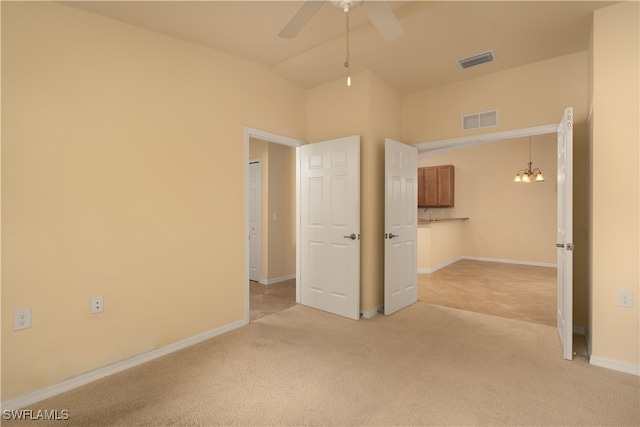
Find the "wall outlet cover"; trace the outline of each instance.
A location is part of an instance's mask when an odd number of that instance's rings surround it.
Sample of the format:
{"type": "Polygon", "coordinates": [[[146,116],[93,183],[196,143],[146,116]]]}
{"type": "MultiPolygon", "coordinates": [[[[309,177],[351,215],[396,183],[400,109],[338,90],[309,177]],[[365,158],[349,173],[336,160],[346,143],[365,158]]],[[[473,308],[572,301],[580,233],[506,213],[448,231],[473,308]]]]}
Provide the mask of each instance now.
{"type": "Polygon", "coordinates": [[[31,328],[31,310],[29,307],[28,309],[16,310],[13,314],[13,330],[16,331],[31,328]]]}
{"type": "Polygon", "coordinates": [[[633,294],[631,291],[621,290],[619,291],[618,292],[618,306],[623,307],[632,308],[633,306],[633,294]]]}

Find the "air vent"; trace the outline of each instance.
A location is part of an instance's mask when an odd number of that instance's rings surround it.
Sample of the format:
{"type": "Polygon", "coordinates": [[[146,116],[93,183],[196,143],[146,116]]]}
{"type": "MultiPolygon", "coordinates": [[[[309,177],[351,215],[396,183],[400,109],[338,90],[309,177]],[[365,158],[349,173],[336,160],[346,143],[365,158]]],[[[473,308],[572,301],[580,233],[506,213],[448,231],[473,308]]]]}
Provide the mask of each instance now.
{"type": "Polygon", "coordinates": [[[496,126],[498,123],[498,110],[491,110],[493,111],[488,111],[466,115],[462,116],[462,130],[468,130],[486,127],[496,126]]]}
{"type": "Polygon", "coordinates": [[[483,63],[490,62],[495,60],[495,56],[492,50],[482,53],[467,58],[459,59],[457,62],[460,68],[464,69],[478,65],[483,63]]]}

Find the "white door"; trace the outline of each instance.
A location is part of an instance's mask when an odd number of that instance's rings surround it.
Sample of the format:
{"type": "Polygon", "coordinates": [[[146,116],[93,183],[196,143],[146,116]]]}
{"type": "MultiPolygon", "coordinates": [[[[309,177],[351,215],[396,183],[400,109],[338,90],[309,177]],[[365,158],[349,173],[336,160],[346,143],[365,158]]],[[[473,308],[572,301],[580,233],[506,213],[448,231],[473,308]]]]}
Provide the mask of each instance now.
{"type": "Polygon", "coordinates": [[[557,222],[557,327],[564,351],[564,358],[572,361],[573,353],[572,345],[573,325],[572,317],[573,313],[573,237],[572,222],[573,207],[573,108],[567,108],[558,129],[558,142],[557,146],[558,156],[557,172],[558,176],[557,209],[558,213],[557,222]]]}
{"type": "Polygon", "coordinates": [[[389,139],[385,139],[385,243],[384,247],[385,257],[384,282],[384,309],[385,315],[391,314],[417,301],[417,148],[389,139]]]}
{"type": "Polygon", "coordinates": [[[253,281],[259,281],[260,277],[260,256],[261,258],[260,247],[261,243],[260,236],[260,230],[261,178],[261,164],[259,160],[250,161],[249,172],[249,242],[250,246],[249,253],[249,279],[253,281]]]}
{"type": "Polygon", "coordinates": [[[301,304],[353,319],[359,319],[360,313],[360,136],[353,136],[301,146],[300,152],[300,222],[301,291],[300,300],[301,304]]]}

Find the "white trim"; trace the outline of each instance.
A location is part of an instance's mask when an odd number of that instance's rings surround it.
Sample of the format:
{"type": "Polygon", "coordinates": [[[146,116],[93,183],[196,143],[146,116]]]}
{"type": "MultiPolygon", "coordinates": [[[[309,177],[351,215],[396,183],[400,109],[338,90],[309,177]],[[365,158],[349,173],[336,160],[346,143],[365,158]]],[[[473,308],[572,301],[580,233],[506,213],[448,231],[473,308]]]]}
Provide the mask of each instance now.
{"type": "Polygon", "coordinates": [[[296,200],[298,201],[296,204],[296,303],[301,305],[301,284],[300,280],[301,270],[301,237],[300,233],[301,215],[300,203],[301,197],[301,158],[300,147],[296,147],[296,200]]]}
{"type": "Polygon", "coordinates": [[[548,124],[534,127],[510,130],[490,133],[453,138],[413,144],[418,149],[419,157],[423,157],[473,146],[505,139],[517,138],[538,135],[553,133],[557,133],[558,128],[558,124],[548,124]]]}
{"type": "Polygon", "coordinates": [[[418,269],[418,273],[426,273],[428,274],[433,273],[437,271],[462,259],[464,258],[462,257],[456,257],[452,259],[451,259],[433,267],[424,269],[418,269]]]}
{"type": "Polygon", "coordinates": [[[574,325],[573,328],[573,333],[579,335],[584,336],[586,339],[587,335],[587,331],[585,327],[584,326],[580,326],[574,325]]]}
{"type": "Polygon", "coordinates": [[[609,369],[638,376],[640,376],[640,365],[634,365],[612,360],[591,355],[589,361],[592,365],[609,369]]]}
{"type": "Polygon", "coordinates": [[[467,259],[472,260],[503,263],[516,264],[527,265],[545,267],[550,267],[557,268],[557,263],[546,263],[529,261],[515,260],[504,259],[490,258],[470,256],[463,256],[462,259],[467,259]]]}
{"type": "MultiPolygon", "coordinates": [[[[501,259],[481,257],[469,256],[460,256],[450,260],[433,267],[429,268],[418,269],[417,272],[419,274],[428,274],[436,272],[436,271],[454,263],[463,259],[491,262],[527,265],[545,267],[551,267],[556,268],[558,264],[548,263],[544,263],[528,261],[515,260],[501,259]]],[[[586,334],[586,330],[585,332],[581,334],[586,334]]]]}
{"type": "MultiPolygon", "coordinates": [[[[244,162],[245,166],[244,177],[244,221],[245,233],[244,240],[245,264],[244,271],[245,293],[245,320],[248,324],[250,320],[250,296],[249,273],[249,211],[249,167],[248,169],[250,139],[253,138],[296,148],[296,194],[297,199],[296,206],[298,205],[299,197],[299,147],[306,144],[306,142],[289,137],[250,127],[245,125],[244,130],[244,162]]],[[[300,221],[298,207],[296,207],[296,251],[298,251],[300,246],[299,237],[299,227],[300,221]]],[[[297,262],[296,269],[296,300],[299,304],[299,265],[297,262]]]]}
{"type": "Polygon", "coordinates": [[[383,312],[384,310],[384,305],[382,304],[375,309],[371,311],[362,311],[361,313],[361,317],[366,319],[370,319],[377,315],[379,313],[383,312]]]}
{"type": "Polygon", "coordinates": [[[9,399],[1,404],[2,410],[17,410],[79,387],[125,370],[142,364],[205,341],[249,324],[247,320],[243,319],[209,331],[205,332],[175,343],[121,360],[112,364],[103,366],[31,392],[9,399]]]}
{"type": "Polygon", "coordinates": [[[288,275],[274,278],[270,279],[260,279],[259,283],[265,285],[270,285],[282,282],[296,278],[296,274],[290,274],[292,275],[288,275]]]}

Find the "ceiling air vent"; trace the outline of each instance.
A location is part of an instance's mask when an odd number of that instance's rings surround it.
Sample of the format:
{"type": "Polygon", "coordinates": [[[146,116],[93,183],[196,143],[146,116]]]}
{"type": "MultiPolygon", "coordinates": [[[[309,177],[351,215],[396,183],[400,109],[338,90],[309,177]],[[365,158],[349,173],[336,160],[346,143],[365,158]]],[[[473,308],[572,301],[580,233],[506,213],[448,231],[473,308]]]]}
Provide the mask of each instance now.
{"type": "Polygon", "coordinates": [[[495,60],[495,55],[492,50],[469,57],[457,60],[457,62],[460,68],[464,69],[478,65],[483,63],[490,62],[495,60]]]}
{"type": "Polygon", "coordinates": [[[490,111],[482,112],[462,116],[462,131],[468,130],[486,127],[496,126],[498,123],[498,110],[494,110],[490,111]]]}

